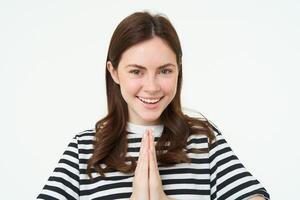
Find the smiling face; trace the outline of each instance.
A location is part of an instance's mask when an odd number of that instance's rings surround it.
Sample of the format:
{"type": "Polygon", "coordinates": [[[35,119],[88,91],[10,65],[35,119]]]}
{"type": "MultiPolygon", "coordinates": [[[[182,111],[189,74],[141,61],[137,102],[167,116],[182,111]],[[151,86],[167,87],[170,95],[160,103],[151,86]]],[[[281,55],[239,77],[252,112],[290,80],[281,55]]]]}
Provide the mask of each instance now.
{"type": "Polygon", "coordinates": [[[119,84],[120,86],[122,96],[127,104],[129,115],[129,122],[145,125],[151,125],[160,123],[159,119],[162,113],[175,96],[176,92],[178,77],[178,67],[175,54],[165,41],[158,37],[155,37],[135,45],[124,51],[122,55],[117,70],[114,69],[110,61],[107,63],[107,67],[115,83],[119,84]]]}

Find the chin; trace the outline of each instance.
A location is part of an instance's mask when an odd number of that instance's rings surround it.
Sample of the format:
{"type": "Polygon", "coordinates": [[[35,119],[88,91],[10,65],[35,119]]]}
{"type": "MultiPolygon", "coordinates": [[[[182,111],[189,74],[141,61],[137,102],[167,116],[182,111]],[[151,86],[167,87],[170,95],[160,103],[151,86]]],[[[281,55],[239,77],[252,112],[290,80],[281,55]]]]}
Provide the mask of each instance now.
{"type": "Polygon", "coordinates": [[[143,118],[144,123],[147,124],[155,124],[159,123],[159,117],[151,118],[147,117],[149,118],[143,118]]]}

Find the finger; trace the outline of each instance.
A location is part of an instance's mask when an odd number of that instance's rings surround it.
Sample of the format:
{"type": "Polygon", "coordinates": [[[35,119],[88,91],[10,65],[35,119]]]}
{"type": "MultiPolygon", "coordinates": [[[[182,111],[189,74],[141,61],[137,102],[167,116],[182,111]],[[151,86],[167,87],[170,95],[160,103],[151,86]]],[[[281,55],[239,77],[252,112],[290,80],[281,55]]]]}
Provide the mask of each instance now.
{"type": "Polygon", "coordinates": [[[151,153],[153,158],[153,162],[155,163],[153,163],[156,169],[157,170],[158,170],[158,166],[156,156],[156,152],[154,138],[153,132],[151,129],[149,136],[149,140],[151,153]]]}
{"type": "Polygon", "coordinates": [[[140,146],[139,156],[137,166],[135,172],[133,181],[132,186],[133,186],[132,191],[132,193],[130,199],[135,200],[149,200],[149,191],[148,172],[148,161],[147,148],[148,138],[146,134],[144,134],[141,141],[140,146]]]}
{"type": "Polygon", "coordinates": [[[149,133],[149,141],[150,145],[149,152],[149,165],[150,177],[157,176],[155,177],[159,176],[158,166],[157,165],[156,154],[154,140],[153,132],[151,130],[149,133]]]}
{"type": "Polygon", "coordinates": [[[148,171],[148,162],[147,147],[148,139],[147,134],[144,134],[142,138],[140,150],[139,155],[136,171],[137,173],[142,175],[143,174],[148,174],[147,169],[148,171]]]}
{"type": "Polygon", "coordinates": [[[142,155],[143,153],[142,169],[143,173],[148,175],[148,169],[149,161],[148,154],[149,144],[148,140],[149,140],[148,132],[147,132],[143,135],[145,136],[144,139],[143,147],[143,151],[142,155]]]}
{"type": "Polygon", "coordinates": [[[149,189],[150,199],[152,200],[156,200],[167,199],[167,198],[164,192],[160,175],[156,159],[156,154],[154,140],[153,132],[151,131],[150,130],[149,139],[150,146],[149,151],[149,189]]]}
{"type": "Polygon", "coordinates": [[[142,159],[143,145],[143,143],[145,139],[144,140],[144,136],[143,134],[141,141],[141,143],[139,153],[137,164],[136,170],[140,168],[141,164],[140,164],[142,159]]]}
{"type": "Polygon", "coordinates": [[[143,166],[147,166],[148,168],[148,156],[147,152],[149,147],[147,146],[149,146],[148,142],[149,138],[148,140],[149,137],[147,132],[145,133],[144,133],[143,137],[143,141],[141,145],[142,146],[141,153],[141,160],[143,161],[141,161],[143,164],[143,166]]]}

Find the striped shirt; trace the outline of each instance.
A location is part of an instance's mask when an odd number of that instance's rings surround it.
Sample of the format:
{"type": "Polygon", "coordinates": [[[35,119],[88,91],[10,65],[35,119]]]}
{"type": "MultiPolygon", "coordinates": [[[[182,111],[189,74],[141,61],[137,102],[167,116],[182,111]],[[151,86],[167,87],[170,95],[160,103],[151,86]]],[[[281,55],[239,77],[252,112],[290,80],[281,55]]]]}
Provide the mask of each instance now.
{"type": "MultiPolygon", "coordinates": [[[[269,200],[269,195],[266,190],[247,170],[241,163],[229,146],[217,128],[213,130],[217,138],[210,147],[208,153],[190,153],[188,149],[195,148],[208,148],[208,137],[201,135],[192,135],[188,138],[187,145],[187,154],[191,159],[191,163],[182,163],[167,167],[163,167],[158,164],[163,187],[164,191],[167,196],[180,200],[189,200],[230,199],[234,200],[239,199],[248,199],[254,196],[259,195],[269,200]]],[[[95,130],[86,130],[76,135],[72,140],[63,154],[57,166],[39,195],[36,199],[45,199],[49,200],[62,199],[68,199],[72,200],[79,199],[86,200],[90,199],[107,200],[119,199],[126,200],[130,198],[132,191],[132,184],[134,173],[124,173],[116,171],[105,173],[106,177],[102,177],[96,173],[92,173],[92,179],[90,179],[86,173],[88,159],[92,156],[93,148],[93,142],[95,138],[95,130]]],[[[127,127],[128,150],[127,155],[137,159],[141,143],[141,139],[147,128],[152,128],[156,142],[163,132],[163,125],[145,126],[134,124],[128,122],[127,127]]]]}

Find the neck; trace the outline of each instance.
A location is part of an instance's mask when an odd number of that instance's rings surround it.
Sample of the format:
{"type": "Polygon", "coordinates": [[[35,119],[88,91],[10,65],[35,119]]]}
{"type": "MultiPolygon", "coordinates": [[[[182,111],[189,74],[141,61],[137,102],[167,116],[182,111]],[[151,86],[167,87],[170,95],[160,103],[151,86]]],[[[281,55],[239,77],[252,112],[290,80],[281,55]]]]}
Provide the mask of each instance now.
{"type": "Polygon", "coordinates": [[[130,122],[127,122],[127,131],[133,133],[143,135],[147,130],[148,129],[152,129],[153,131],[154,136],[158,137],[159,136],[160,136],[163,130],[164,126],[163,124],[147,125],[138,124],[130,122]]]}

